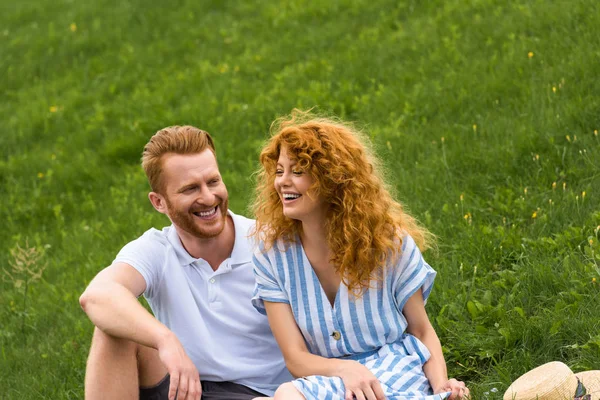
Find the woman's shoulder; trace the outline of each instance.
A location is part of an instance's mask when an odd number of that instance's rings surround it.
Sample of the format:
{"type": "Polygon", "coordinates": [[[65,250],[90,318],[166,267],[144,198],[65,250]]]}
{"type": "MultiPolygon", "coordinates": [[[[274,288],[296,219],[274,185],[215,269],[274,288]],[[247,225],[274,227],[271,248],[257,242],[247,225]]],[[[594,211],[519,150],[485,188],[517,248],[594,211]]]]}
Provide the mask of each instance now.
{"type": "Polygon", "coordinates": [[[285,253],[291,251],[297,251],[300,245],[299,241],[292,238],[280,237],[270,243],[266,243],[261,240],[257,243],[255,254],[261,254],[267,257],[273,257],[277,254],[285,253]]]}

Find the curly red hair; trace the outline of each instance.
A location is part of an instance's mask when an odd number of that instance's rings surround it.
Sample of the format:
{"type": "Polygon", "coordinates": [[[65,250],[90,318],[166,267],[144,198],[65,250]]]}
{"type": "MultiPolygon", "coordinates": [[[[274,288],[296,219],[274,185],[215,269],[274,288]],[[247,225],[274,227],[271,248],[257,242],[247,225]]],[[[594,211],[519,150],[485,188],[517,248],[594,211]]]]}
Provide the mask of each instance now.
{"type": "Polygon", "coordinates": [[[284,216],[281,200],[273,185],[277,163],[282,146],[286,147],[289,156],[297,161],[298,166],[311,174],[315,182],[311,189],[311,195],[320,196],[328,206],[325,223],[329,248],[335,250],[331,262],[348,288],[356,293],[361,293],[368,288],[372,279],[380,279],[383,266],[392,258],[399,256],[403,234],[410,234],[422,251],[428,248],[433,235],[417,223],[415,219],[404,211],[402,205],[392,197],[382,178],[380,163],[371,150],[369,141],[362,133],[348,124],[325,118],[316,117],[311,113],[294,110],[290,116],[280,118],[271,126],[271,136],[260,154],[260,167],[256,175],[257,180],[254,200],[251,207],[256,217],[255,235],[263,241],[266,249],[271,248],[279,237],[288,242],[294,240],[301,230],[301,222],[284,216]]]}

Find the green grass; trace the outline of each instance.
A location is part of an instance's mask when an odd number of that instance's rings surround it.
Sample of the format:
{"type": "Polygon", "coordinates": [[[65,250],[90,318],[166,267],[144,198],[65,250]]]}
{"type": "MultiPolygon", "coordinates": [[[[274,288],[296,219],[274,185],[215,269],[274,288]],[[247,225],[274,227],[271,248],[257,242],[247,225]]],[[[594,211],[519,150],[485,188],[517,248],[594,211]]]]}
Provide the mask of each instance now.
{"type": "Polygon", "coordinates": [[[0,267],[9,269],[10,249],[28,244],[44,251],[43,261],[47,266],[42,279],[29,285],[28,304],[23,305],[23,291],[10,281],[0,281],[0,385],[3,399],[82,399],[83,379],[92,326],[78,306],[78,296],[95,273],[110,263],[121,246],[152,226],[159,227],[169,222],[152,209],[146,197],[148,187],[139,164],[142,147],[154,131],[171,124],[193,124],[211,132],[216,139],[220,166],[229,189],[232,209],[245,214],[252,187],[250,176],[272,119],[297,107],[318,109],[360,124],[370,134],[386,164],[400,200],[439,237],[439,250],[425,255],[439,274],[427,309],[443,344],[450,374],[468,382],[476,399],[500,399],[510,382],[529,369],[551,360],[563,360],[576,371],[600,367],[600,281],[600,248],[600,81],[597,77],[600,54],[600,4],[592,0],[510,2],[486,0],[462,1],[183,1],[160,2],[99,0],[94,2],[0,1],[0,150],[0,221],[0,267]]]}

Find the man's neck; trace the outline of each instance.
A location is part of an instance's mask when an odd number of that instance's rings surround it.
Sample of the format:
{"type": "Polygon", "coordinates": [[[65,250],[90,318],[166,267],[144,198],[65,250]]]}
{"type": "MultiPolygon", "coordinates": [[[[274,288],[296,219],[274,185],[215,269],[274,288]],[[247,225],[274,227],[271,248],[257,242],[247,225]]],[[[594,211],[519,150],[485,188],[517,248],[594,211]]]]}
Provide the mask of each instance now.
{"type": "Polygon", "coordinates": [[[231,257],[235,241],[235,229],[232,218],[229,214],[226,220],[224,229],[220,234],[212,238],[197,238],[184,231],[175,227],[184,249],[194,258],[201,258],[208,262],[212,269],[216,271],[224,260],[231,257]]]}

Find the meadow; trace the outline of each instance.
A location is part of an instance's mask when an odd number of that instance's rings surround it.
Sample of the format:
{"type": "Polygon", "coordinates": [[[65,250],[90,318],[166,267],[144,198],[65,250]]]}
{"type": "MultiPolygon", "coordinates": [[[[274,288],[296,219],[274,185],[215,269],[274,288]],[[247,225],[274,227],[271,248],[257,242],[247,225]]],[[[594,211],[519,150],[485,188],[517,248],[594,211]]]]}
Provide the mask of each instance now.
{"type": "Polygon", "coordinates": [[[149,188],[139,162],[143,146],[154,132],[167,125],[191,124],[209,131],[216,140],[220,167],[229,190],[231,210],[248,215],[258,153],[274,119],[296,108],[312,108],[356,123],[369,134],[384,161],[399,200],[438,237],[438,247],[424,256],[439,273],[427,309],[442,343],[450,375],[468,382],[474,399],[500,399],[511,381],[531,368],[554,359],[567,363],[574,371],[600,368],[600,78],[600,3],[594,0],[547,1],[449,0],[216,1],[211,0],[140,1],[0,0],[0,221],[0,399],[81,399],[86,359],[93,327],[78,305],[78,297],[96,273],[111,263],[119,248],[151,227],[163,227],[169,220],[153,210],[146,196],[149,188]]]}

